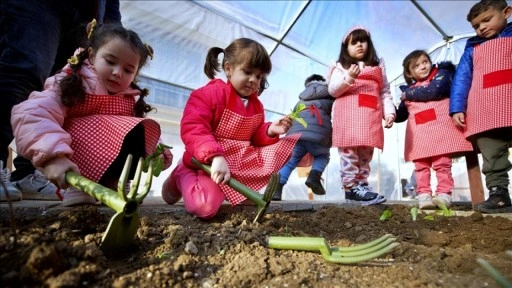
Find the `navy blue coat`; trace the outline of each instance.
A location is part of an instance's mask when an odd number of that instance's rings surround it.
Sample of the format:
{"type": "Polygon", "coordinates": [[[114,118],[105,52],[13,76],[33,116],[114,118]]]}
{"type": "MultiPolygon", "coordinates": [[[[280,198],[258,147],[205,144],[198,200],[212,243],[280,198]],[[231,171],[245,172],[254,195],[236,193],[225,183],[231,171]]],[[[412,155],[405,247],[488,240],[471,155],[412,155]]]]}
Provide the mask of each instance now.
{"type": "Polygon", "coordinates": [[[317,142],[327,147],[332,147],[332,131],[331,114],[334,98],[329,94],[327,85],[325,82],[313,81],[307,84],[306,88],[299,96],[300,101],[296,104],[294,110],[300,103],[306,105],[306,109],[300,112],[299,116],[304,119],[307,124],[306,128],[297,121],[293,121],[292,127],[288,130],[287,135],[302,133],[300,140],[308,140],[317,142]],[[311,111],[319,111],[317,113],[311,111]]]}
{"type": "Polygon", "coordinates": [[[404,85],[400,86],[400,88],[406,95],[406,99],[401,101],[397,109],[397,114],[395,122],[399,123],[407,120],[409,115],[407,108],[404,101],[422,102],[426,102],[440,100],[449,97],[451,88],[453,75],[455,71],[455,67],[453,63],[449,61],[441,62],[437,65],[438,71],[431,81],[429,85],[425,86],[412,87],[404,85]]]}

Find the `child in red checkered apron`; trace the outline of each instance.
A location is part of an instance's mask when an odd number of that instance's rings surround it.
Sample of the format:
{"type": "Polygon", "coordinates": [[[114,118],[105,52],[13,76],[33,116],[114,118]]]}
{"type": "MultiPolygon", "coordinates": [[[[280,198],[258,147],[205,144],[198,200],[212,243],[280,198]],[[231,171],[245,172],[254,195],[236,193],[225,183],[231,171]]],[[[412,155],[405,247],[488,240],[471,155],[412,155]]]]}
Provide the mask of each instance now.
{"type": "Polygon", "coordinates": [[[206,75],[212,80],[206,85],[192,92],[184,110],[181,122],[181,136],[185,146],[183,158],[164,183],[162,189],[162,197],[168,204],[174,204],[182,198],[186,209],[189,213],[203,219],[213,218],[225,199],[234,206],[246,198],[225,184],[231,177],[255,190],[259,190],[267,184],[272,173],[279,171],[289,158],[299,135],[289,136],[280,139],[279,135],[286,133],[291,125],[291,119],[285,117],[272,123],[264,121],[264,108],[258,97],[261,87],[271,70],[271,60],[264,47],[256,41],[245,38],[235,39],[226,49],[213,47],[208,52],[204,69],[206,75]],[[196,158],[199,162],[211,165],[211,177],[190,162],[192,157],[196,158]],[[214,79],[215,73],[222,68],[226,74],[227,83],[220,79],[214,79]],[[220,67],[217,59],[220,53],[225,54],[220,67]]]}
{"type": "Polygon", "coordinates": [[[341,165],[341,180],[347,201],[355,201],[364,205],[376,204],[384,202],[385,198],[374,191],[368,184],[368,179],[370,172],[370,164],[375,148],[383,149],[384,137],[381,119],[385,119],[385,128],[391,128],[395,117],[395,108],[387,79],[383,60],[378,58],[368,30],[360,25],[351,28],[343,38],[340,54],[336,64],[328,71],[329,93],[335,97],[333,112],[333,146],[338,148],[341,165]]]}
{"type": "MultiPolygon", "coordinates": [[[[96,28],[94,24],[90,26],[87,47],[78,49],[61,72],[46,80],[45,90],[32,92],[28,99],[13,108],[11,117],[18,153],[30,160],[49,179],[61,188],[59,192],[65,206],[97,203],[93,197],[67,184],[65,178],[65,172],[71,170],[105,186],[115,189],[128,154],[132,154],[136,160],[153,152],[160,139],[160,125],[152,120],[143,116],[153,108],[144,101],[148,89],[140,89],[134,81],[141,68],[152,55],[153,51],[151,47],[143,43],[136,33],[117,24],[100,25],[96,28]]],[[[164,166],[169,167],[172,161],[172,153],[167,149],[164,153],[164,166]]],[[[130,177],[134,176],[135,165],[133,165],[130,177]]]]}
{"type": "Polygon", "coordinates": [[[504,0],[486,1],[477,2],[470,10],[467,17],[477,35],[467,40],[466,46],[455,73],[450,99],[450,114],[456,126],[465,128],[465,136],[476,144],[482,155],[483,162],[482,171],[485,176],[486,186],[489,190],[489,196],[487,200],[474,206],[474,210],[486,213],[512,213],[512,205],[509,192],[510,182],[509,172],[512,168],[509,149],[512,144],[512,23],[506,23],[512,14],[512,7],[504,0]]]}
{"type": "Polygon", "coordinates": [[[404,157],[406,161],[413,161],[415,168],[415,173],[419,205],[420,209],[439,207],[443,205],[451,207],[451,195],[454,184],[451,171],[453,158],[455,153],[473,150],[471,143],[464,138],[463,130],[454,126],[448,112],[450,89],[455,67],[451,62],[442,62],[437,65],[433,65],[428,54],[422,50],[415,50],[406,56],[403,62],[403,75],[407,84],[400,87],[403,91],[395,122],[401,122],[408,120],[405,135],[405,142],[404,157]],[[432,191],[430,183],[431,177],[431,168],[436,172],[437,184],[435,198],[432,198],[432,191]]]}

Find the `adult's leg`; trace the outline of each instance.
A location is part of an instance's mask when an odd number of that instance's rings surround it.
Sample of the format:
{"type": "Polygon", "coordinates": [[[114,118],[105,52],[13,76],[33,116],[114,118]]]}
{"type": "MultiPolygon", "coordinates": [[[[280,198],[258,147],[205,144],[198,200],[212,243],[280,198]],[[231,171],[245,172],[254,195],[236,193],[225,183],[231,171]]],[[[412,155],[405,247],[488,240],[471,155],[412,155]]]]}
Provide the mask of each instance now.
{"type": "MultiPolygon", "coordinates": [[[[11,0],[0,0],[0,98],[2,102],[0,110],[0,160],[6,161],[8,153],[8,146],[13,139],[13,134],[10,122],[11,110],[13,106],[27,99],[30,93],[35,90],[41,90],[45,80],[51,73],[59,46],[62,41],[63,31],[69,27],[71,22],[75,21],[77,12],[71,1],[37,0],[31,1],[29,6],[25,1],[11,0]]],[[[15,162],[17,170],[13,172],[12,179],[17,180],[33,172],[34,169],[29,161],[18,158],[15,162]]]]}

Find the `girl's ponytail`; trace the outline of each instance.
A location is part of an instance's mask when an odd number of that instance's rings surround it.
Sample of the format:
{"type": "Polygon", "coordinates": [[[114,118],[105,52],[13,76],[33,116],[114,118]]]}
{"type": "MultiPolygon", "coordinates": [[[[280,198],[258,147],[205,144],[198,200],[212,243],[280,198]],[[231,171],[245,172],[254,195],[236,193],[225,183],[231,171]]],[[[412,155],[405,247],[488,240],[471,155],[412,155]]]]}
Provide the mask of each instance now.
{"type": "Polygon", "coordinates": [[[77,54],[68,59],[69,68],[65,68],[64,71],[67,74],[59,81],[59,85],[61,92],[61,100],[63,104],[67,107],[72,107],[76,103],[83,103],[85,99],[86,94],[83,87],[82,82],[82,78],[78,73],[83,63],[88,57],[88,52],[84,49],[79,49],[77,54]]]}
{"type": "Polygon", "coordinates": [[[221,48],[217,47],[213,47],[209,49],[209,50],[206,57],[206,61],[204,67],[204,72],[209,79],[214,79],[215,77],[216,72],[220,72],[221,68],[218,59],[219,54],[224,52],[225,51],[221,48]]]}
{"type": "Polygon", "coordinates": [[[141,91],[139,98],[136,103],[135,102],[134,109],[135,117],[145,117],[146,114],[155,109],[155,108],[146,103],[144,99],[149,94],[149,90],[146,88],[141,89],[136,83],[132,83],[131,86],[135,89],[141,91]]]}

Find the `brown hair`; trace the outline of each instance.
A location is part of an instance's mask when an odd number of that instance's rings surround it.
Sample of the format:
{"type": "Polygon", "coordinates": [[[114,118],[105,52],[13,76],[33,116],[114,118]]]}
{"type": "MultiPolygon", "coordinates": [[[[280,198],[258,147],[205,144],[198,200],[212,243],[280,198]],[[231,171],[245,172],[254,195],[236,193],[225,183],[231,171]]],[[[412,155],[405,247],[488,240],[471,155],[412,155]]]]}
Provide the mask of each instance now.
{"type": "Polygon", "coordinates": [[[412,84],[416,80],[409,76],[411,73],[410,69],[410,65],[416,61],[422,56],[426,56],[431,64],[432,64],[431,58],[430,57],[426,51],[422,50],[414,50],[414,51],[408,54],[404,59],[402,64],[403,68],[403,76],[407,84],[412,84]]]}
{"type": "Polygon", "coordinates": [[[495,9],[499,11],[505,9],[508,5],[506,0],[481,0],[481,1],[474,5],[472,7],[469,12],[467,16],[467,21],[470,22],[482,13],[486,11],[491,8],[495,9]]]}
{"type": "Polygon", "coordinates": [[[364,59],[365,65],[372,66],[377,66],[380,62],[372,41],[370,35],[363,29],[356,29],[350,33],[347,37],[347,41],[342,42],[339,56],[338,61],[345,69],[349,68],[351,64],[357,64],[357,61],[350,56],[347,49],[349,42],[354,43],[359,42],[368,42],[368,47],[367,52],[364,59]]]}
{"type": "Polygon", "coordinates": [[[227,62],[235,66],[245,64],[252,68],[260,69],[264,74],[268,74],[271,72],[272,66],[270,58],[266,50],[260,43],[248,38],[240,38],[235,40],[224,49],[217,47],[210,48],[207,54],[204,68],[204,72],[209,79],[214,79],[217,72],[224,68],[224,64],[227,62]],[[224,58],[221,65],[219,64],[218,57],[220,53],[224,53],[224,58]]]}
{"type": "MultiPolygon", "coordinates": [[[[146,64],[148,57],[152,57],[153,53],[153,49],[148,45],[143,43],[137,34],[133,31],[125,28],[118,24],[108,24],[100,25],[93,31],[88,32],[92,36],[88,40],[84,48],[76,57],[75,62],[70,63],[71,71],[59,81],[59,86],[61,90],[61,101],[67,107],[72,107],[75,103],[84,103],[86,95],[82,83],[82,78],[78,73],[84,62],[89,56],[89,47],[96,52],[104,45],[114,38],[119,38],[129,44],[132,49],[140,55],[139,67],[137,73],[146,64]]],[[[142,92],[134,107],[134,115],[138,117],[142,117],[147,113],[154,109],[143,100],[148,94],[148,89],[142,89],[135,84],[135,80],[131,83],[131,87],[142,92]]]]}

